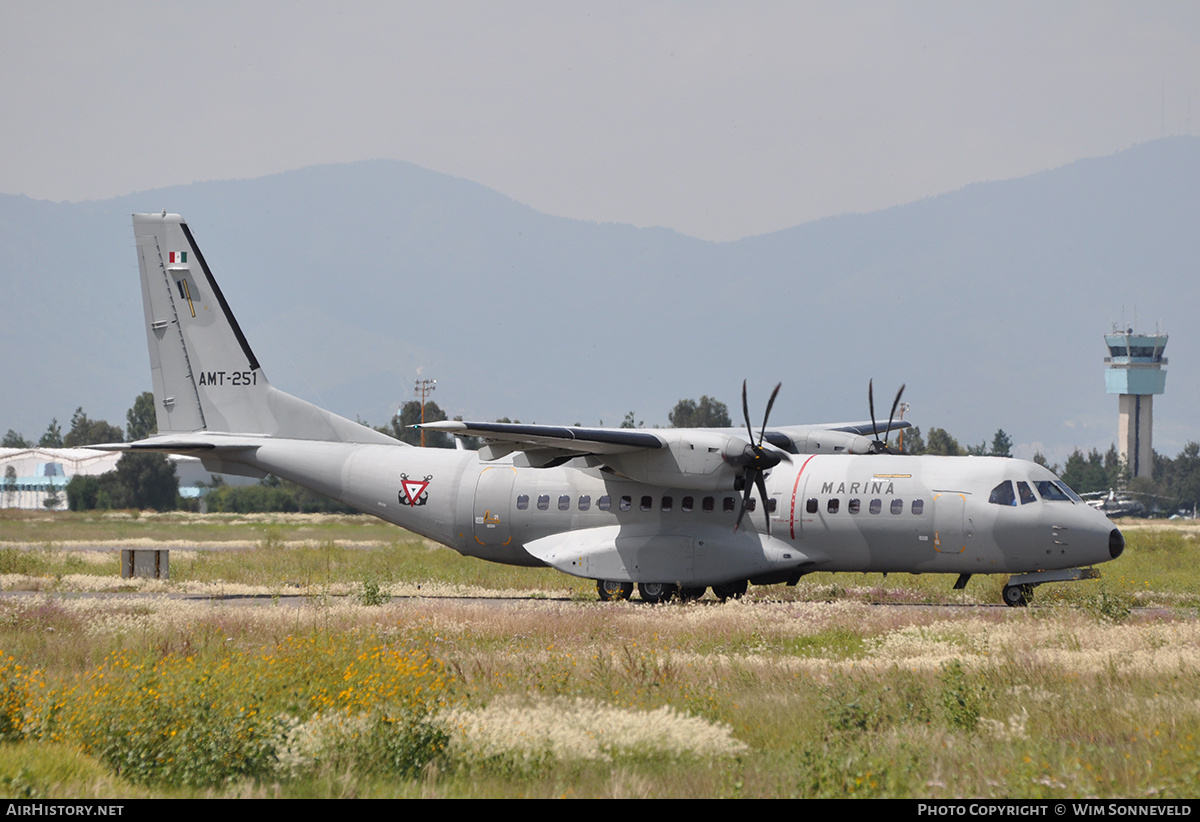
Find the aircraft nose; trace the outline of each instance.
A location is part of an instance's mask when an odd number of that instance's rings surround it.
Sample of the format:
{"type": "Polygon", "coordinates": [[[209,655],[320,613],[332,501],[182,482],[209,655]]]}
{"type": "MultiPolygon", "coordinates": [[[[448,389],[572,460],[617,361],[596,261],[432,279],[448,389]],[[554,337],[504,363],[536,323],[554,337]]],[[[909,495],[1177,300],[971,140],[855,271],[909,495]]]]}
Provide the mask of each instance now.
{"type": "Polygon", "coordinates": [[[1125,541],[1119,529],[1113,528],[1109,535],[1109,553],[1111,558],[1115,559],[1121,555],[1125,547],[1125,541]]]}

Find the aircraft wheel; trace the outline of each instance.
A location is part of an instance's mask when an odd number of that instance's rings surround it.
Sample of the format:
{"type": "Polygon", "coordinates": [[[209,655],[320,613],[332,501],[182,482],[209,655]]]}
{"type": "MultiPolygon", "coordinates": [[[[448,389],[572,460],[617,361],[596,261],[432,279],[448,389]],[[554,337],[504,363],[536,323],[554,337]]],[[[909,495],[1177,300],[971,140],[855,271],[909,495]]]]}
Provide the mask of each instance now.
{"type": "Polygon", "coordinates": [[[1025,589],[1028,586],[1012,585],[1006,585],[1003,590],[1003,600],[1005,604],[1010,607],[1023,607],[1027,605],[1028,601],[1025,589]]]}
{"type": "Polygon", "coordinates": [[[729,599],[739,599],[744,596],[748,589],[748,580],[740,580],[742,581],[713,586],[712,589],[714,594],[723,602],[729,599]]]}
{"type": "Polygon", "coordinates": [[[677,595],[678,590],[675,585],[667,583],[638,583],[638,588],[641,598],[648,603],[655,604],[668,601],[677,595]]]}
{"type": "Polygon", "coordinates": [[[692,601],[697,600],[703,597],[707,589],[704,587],[681,587],[678,592],[679,598],[683,601],[692,601]]]}
{"type": "Polygon", "coordinates": [[[597,588],[599,596],[602,601],[620,601],[627,600],[632,596],[633,590],[633,583],[610,580],[597,580],[597,588]]]}

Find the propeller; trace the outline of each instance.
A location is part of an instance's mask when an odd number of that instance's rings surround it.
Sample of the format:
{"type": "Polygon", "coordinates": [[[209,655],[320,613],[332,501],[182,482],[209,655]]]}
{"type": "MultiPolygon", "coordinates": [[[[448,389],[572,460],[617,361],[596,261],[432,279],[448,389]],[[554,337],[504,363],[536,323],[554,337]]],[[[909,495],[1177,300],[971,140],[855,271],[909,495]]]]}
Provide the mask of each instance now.
{"type": "Polygon", "coordinates": [[[889,417],[884,439],[879,439],[873,400],[873,380],[869,380],[868,396],[874,439],[871,448],[871,453],[875,454],[882,453],[896,453],[890,450],[887,440],[890,434],[891,426],[906,384],[902,384],[895,397],[889,417]]]}
{"type": "Polygon", "coordinates": [[[742,396],[743,413],[749,438],[743,452],[736,461],[744,467],[744,493],[735,527],[735,531],[739,528],[754,489],[757,487],[764,511],[768,536],[771,532],[770,514],[764,474],[784,460],[791,462],[791,456],[785,451],[765,442],[765,430],[773,404],[781,387],[781,383],[777,384],[771,394],[767,404],[761,429],[755,445],[755,438],[750,422],[747,397],[747,385],[744,380],[742,396]]]}

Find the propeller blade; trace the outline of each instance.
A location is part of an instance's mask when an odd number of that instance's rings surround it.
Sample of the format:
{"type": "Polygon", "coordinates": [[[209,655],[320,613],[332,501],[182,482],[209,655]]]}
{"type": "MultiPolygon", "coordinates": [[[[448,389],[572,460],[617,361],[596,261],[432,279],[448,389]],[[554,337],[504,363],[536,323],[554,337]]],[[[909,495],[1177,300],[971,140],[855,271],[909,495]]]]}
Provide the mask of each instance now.
{"type": "Polygon", "coordinates": [[[887,450],[887,441],[890,435],[891,425],[905,388],[907,384],[902,384],[896,395],[889,417],[887,430],[885,432],[884,448],[887,450]]]}
{"type": "Polygon", "coordinates": [[[875,416],[873,400],[873,379],[870,379],[868,391],[869,407],[873,430],[873,438],[876,443],[879,439],[875,416]]]}
{"type": "Polygon", "coordinates": [[[758,444],[761,449],[765,438],[765,431],[771,410],[781,387],[781,382],[776,385],[772,392],[768,402],[764,416],[763,425],[761,430],[758,444]]]}
{"type": "Polygon", "coordinates": [[[735,532],[739,529],[742,520],[746,511],[753,487],[753,483],[747,478],[745,486],[745,491],[742,498],[738,516],[735,525],[735,532]]]}
{"type": "Polygon", "coordinates": [[[766,518],[767,535],[771,533],[769,502],[765,480],[765,472],[774,467],[784,460],[791,462],[791,455],[782,449],[765,441],[765,434],[772,408],[782,385],[781,381],[775,386],[769,398],[764,415],[762,426],[756,443],[749,417],[747,380],[743,380],[742,396],[743,414],[749,439],[742,454],[726,456],[730,462],[746,466],[742,476],[744,491],[734,531],[738,530],[753,494],[754,488],[758,489],[766,518]]]}
{"type": "Polygon", "coordinates": [[[868,398],[873,434],[873,439],[870,449],[870,453],[891,453],[888,442],[890,438],[890,431],[906,385],[902,384],[894,399],[882,440],[880,439],[875,414],[873,398],[873,380],[869,380],[868,389],[868,398]]]}
{"type": "Polygon", "coordinates": [[[771,455],[776,461],[769,466],[763,466],[767,468],[773,467],[782,461],[793,463],[792,455],[786,451],[768,442],[762,444],[762,449],[765,454],[771,455]]]}
{"type": "Polygon", "coordinates": [[[766,520],[766,529],[769,537],[771,534],[771,525],[767,491],[764,478],[762,471],[758,471],[756,479],[756,483],[764,510],[764,516],[766,520]]]}
{"type": "Polygon", "coordinates": [[[754,438],[749,416],[747,397],[747,382],[744,380],[743,384],[742,399],[744,418],[750,442],[753,446],[754,438]]]}

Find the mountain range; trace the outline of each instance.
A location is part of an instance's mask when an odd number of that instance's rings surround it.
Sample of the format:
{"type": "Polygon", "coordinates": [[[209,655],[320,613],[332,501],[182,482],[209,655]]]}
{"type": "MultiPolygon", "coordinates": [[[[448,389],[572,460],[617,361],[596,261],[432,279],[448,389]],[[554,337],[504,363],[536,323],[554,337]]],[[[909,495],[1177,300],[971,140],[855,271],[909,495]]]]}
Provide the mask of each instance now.
{"type": "Polygon", "coordinates": [[[0,424],[36,441],[54,416],[66,429],[75,407],[123,426],[126,410],[150,382],[130,213],[166,210],[183,214],[270,380],[278,387],[351,417],[382,425],[425,377],[439,381],[433,398],[449,414],[474,419],[617,426],[629,410],[648,425],[662,424],[679,398],[713,395],[740,418],[740,387],[746,378],[755,426],[774,383],[784,383],[771,420],[780,423],[867,419],[867,381],[874,377],[879,414],[902,382],[914,424],[946,428],[968,446],[1006,429],[1020,457],[1040,451],[1060,463],[1073,447],[1106,449],[1116,438],[1116,399],[1103,391],[1103,335],[1116,326],[1171,333],[1166,393],[1155,404],[1155,448],[1172,456],[1200,433],[1190,412],[1200,394],[1200,339],[1193,316],[1200,287],[1200,137],[1172,137],[1018,179],[983,183],[877,212],[833,217],[733,242],[711,243],[664,229],[593,223],[546,215],[480,185],[392,159],[313,167],[255,179],[197,183],[76,204],[0,194],[0,326],[5,396],[0,424]]]}

